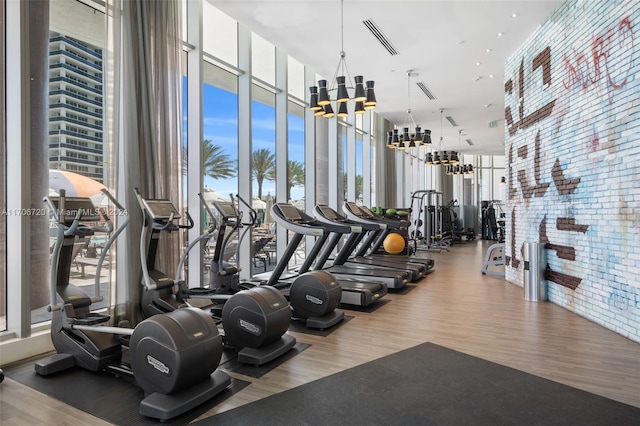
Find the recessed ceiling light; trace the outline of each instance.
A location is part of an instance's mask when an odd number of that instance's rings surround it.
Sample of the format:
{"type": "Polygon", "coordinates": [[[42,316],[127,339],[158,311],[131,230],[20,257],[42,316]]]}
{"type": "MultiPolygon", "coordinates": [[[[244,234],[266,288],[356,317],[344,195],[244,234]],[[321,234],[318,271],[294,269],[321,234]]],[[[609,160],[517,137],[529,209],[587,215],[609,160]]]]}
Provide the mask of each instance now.
{"type": "Polygon", "coordinates": [[[494,75],[493,74],[489,74],[488,77],[490,78],[494,78],[494,75]]]}
{"type": "Polygon", "coordinates": [[[492,50],[491,48],[487,48],[486,50],[485,48],[485,53],[489,53],[493,51],[492,50]]]}
{"type": "Polygon", "coordinates": [[[512,18],[516,18],[520,15],[519,14],[518,12],[514,12],[511,16],[512,18]]]}
{"type": "Polygon", "coordinates": [[[487,108],[491,107],[493,105],[489,103],[488,104],[484,104],[484,107],[487,108]]]}
{"type": "Polygon", "coordinates": [[[479,61],[474,64],[477,66],[483,65],[482,64],[482,62],[479,61]]]}
{"type": "Polygon", "coordinates": [[[501,37],[505,34],[502,32],[498,32],[497,35],[499,37],[501,37]]]}

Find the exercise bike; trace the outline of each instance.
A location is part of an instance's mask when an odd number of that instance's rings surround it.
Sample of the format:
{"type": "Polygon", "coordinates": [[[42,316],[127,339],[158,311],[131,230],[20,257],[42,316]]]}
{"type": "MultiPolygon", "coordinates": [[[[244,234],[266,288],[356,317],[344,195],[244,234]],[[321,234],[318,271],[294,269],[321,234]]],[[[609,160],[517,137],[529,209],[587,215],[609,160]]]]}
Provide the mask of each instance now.
{"type": "Polygon", "coordinates": [[[45,197],[45,201],[58,225],[58,232],[51,262],[50,281],[51,338],[57,353],[35,363],[35,370],[38,375],[48,376],[76,366],[95,372],[108,372],[118,376],[131,377],[144,391],[145,397],[140,404],[140,414],[163,421],[173,418],[205,402],[228,388],[232,381],[227,374],[217,369],[222,355],[222,340],[214,321],[200,309],[188,308],[146,319],[132,328],[109,326],[110,316],[90,311],[92,303],[104,300],[100,294],[100,271],[110,247],[129,222],[128,213],[107,190],[102,191],[118,209],[119,224],[114,233],[111,219],[102,211],[97,211],[89,198],[65,197],[65,191],[61,189],[59,198],[45,197]],[[109,235],[98,261],[95,274],[95,296],[91,297],[80,288],[69,283],[74,241],[89,238],[96,233],[104,233],[109,235]],[[123,361],[124,354],[128,355],[128,363],[123,361]]]}
{"type": "MultiPolygon", "coordinates": [[[[290,323],[290,312],[286,298],[276,289],[266,286],[239,291],[232,294],[220,294],[217,288],[196,287],[191,289],[180,278],[182,267],[191,249],[209,240],[215,231],[215,223],[189,245],[180,258],[174,279],[155,268],[155,260],[160,237],[163,232],[169,233],[193,227],[193,221],[187,212],[187,224],[181,225],[175,222],[182,217],[169,200],[157,199],[144,199],[136,188],[135,193],[144,217],[144,224],[140,242],[140,246],[143,271],[143,294],[141,300],[143,314],[147,316],[176,311],[189,306],[189,299],[208,299],[218,306],[222,305],[221,314],[211,316],[222,323],[223,343],[237,351],[238,362],[256,365],[262,365],[288,352],[296,343],[296,338],[286,333],[290,323]]],[[[227,267],[221,274],[237,283],[237,269],[227,267]]],[[[224,231],[219,230],[217,247],[225,241],[224,231]]]]}

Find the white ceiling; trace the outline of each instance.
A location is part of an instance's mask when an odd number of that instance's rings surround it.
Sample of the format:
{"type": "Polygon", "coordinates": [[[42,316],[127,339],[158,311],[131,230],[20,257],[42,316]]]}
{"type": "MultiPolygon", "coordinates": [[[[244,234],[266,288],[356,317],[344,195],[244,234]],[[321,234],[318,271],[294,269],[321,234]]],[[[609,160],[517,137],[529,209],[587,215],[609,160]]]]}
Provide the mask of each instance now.
{"type": "MultiPolygon", "coordinates": [[[[409,106],[416,122],[424,128],[431,129],[433,142],[437,148],[439,137],[443,136],[442,149],[458,149],[467,154],[504,154],[504,63],[552,13],[563,2],[559,0],[446,1],[424,0],[344,0],[344,48],[348,67],[352,75],[364,75],[365,80],[374,80],[378,106],[375,111],[400,127],[405,123],[409,106]],[[362,23],[367,19],[372,20],[396,49],[398,55],[391,55],[362,23]],[[436,98],[432,101],[415,85],[422,81],[436,98]],[[443,115],[452,117],[458,126],[454,128],[443,115]],[[419,75],[408,78],[407,70],[412,70],[419,75]],[[497,121],[497,127],[490,127],[491,121],[497,121]],[[465,139],[470,139],[474,145],[467,145],[465,139]]],[[[312,69],[328,80],[332,78],[338,64],[341,47],[340,0],[206,0],[211,4],[312,69]]]]}

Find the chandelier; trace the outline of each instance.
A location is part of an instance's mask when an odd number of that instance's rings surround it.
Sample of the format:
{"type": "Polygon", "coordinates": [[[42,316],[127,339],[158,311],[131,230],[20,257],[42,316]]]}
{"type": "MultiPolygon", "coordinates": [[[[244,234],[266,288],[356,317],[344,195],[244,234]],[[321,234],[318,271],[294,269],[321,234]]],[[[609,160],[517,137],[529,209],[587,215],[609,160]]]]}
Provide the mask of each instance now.
{"type": "Polygon", "coordinates": [[[375,109],[377,103],[374,90],[374,81],[368,81],[364,82],[364,76],[358,75],[352,78],[346,62],[346,54],[344,50],[344,0],[341,0],[341,49],[339,62],[330,85],[327,87],[327,80],[318,80],[317,85],[309,87],[310,93],[310,110],[314,111],[314,116],[322,116],[326,118],[330,118],[335,116],[344,117],[348,116],[347,105],[347,101],[351,100],[355,101],[355,114],[362,114],[367,110],[375,109]],[[332,103],[336,104],[337,114],[333,110],[332,103]],[[335,92],[335,99],[329,96],[335,92]],[[349,90],[353,91],[353,97],[350,96],[349,90]]]}
{"type": "MultiPolygon", "coordinates": [[[[465,165],[460,164],[460,158],[459,151],[453,151],[441,150],[443,142],[442,129],[442,117],[444,109],[440,109],[441,119],[441,134],[438,146],[438,150],[426,154],[425,164],[430,165],[441,165],[445,166],[445,172],[448,175],[463,174],[473,174],[473,167],[471,164],[465,165]]],[[[458,142],[460,151],[460,139],[462,130],[459,130],[458,142]]]]}
{"type": "Polygon", "coordinates": [[[407,116],[402,126],[402,131],[401,135],[398,128],[391,131],[387,132],[387,147],[394,149],[417,148],[415,147],[431,144],[431,131],[426,128],[423,132],[419,125],[417,125],[412,115],[411,108],[411,99],[410,95],[411,81],[411,76],[416,76],[419,74],[412,71],[414,70],[407,70],[408,84],[408,103],[407,116]],[[415,129],[414,133],[410,133],[411,129],[415,129]]]}

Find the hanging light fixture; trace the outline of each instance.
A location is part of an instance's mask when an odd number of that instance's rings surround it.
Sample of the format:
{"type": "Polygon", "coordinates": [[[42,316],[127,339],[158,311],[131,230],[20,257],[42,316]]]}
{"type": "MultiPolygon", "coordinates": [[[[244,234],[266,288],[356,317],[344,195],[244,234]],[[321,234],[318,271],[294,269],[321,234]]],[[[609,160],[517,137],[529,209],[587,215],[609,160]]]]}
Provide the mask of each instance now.
{"type": "MultiPolygon", "coordinates": [[[[447,165],[452,164],[454,165],[458,163],[458,153],[454,151],[441,150],[443,144],[442,127],[442,122],[444,109],[442,107],[440,110],[440,126],[441,128],[440,137],[437,149],[432,153],[428,153],[424,164],[433,165],[447,165]]],[[[429,138],[430,141],[430,135],[429,138]]]]}
{"type": "Polygon", "coordinates": [[[442,126],[442,121],[444,109],[440,109],[441,119],[440,117],[441,131],[440,139],[438,145],[437,150],[426,154],[425,164],[430,165],[441,165],[445,166],[445,174],[449,175],[466,174],[473,174],[473,167],[471,164],[465,165],[461,164],[461,152],[460,154],[461,145],[460,141],[462,130],[459,130],[458,145],[458,151],[453,151],[441,150],[443,145],[442,126]]]}
{"type": "Polygon", "coordinates": [[[358,75],[352,78],[346,62],[346,54],[344,50],[344,0],[341,0],[341,49],[339,62],[330,85],[331,86],[327,86],[327,80],[318,80],[318,85],[309,87],[310,93],[310,104],[309,108],[313,111],[315,116],[322,116],[329,119],[335,115],[339,117],[345,117],[348,115],[347,108],[347,102],[352,99],[355,103],[355,114],[362,114],[367,110],[374,109],[377,104],[374,88],[374,81],[368,81],[364,82],[364,76],[358,75]],[[336,103],[337,114],[334,113],[332,103],[336,103]],[[349,90],[353,91],[353,98],[350,97],[349,90]],[[333,94],[335,91],[335,98],[331,99],[330,94],[333,94]]]}
{"type": "Polygon", "coordinates": [[[471,164],[467,165],[462,165],[460,160],[461,154],[460,155],[461,145],[461,135],[463,130],[458,130],[459,135],[458,140],[459,148],[458,152],[452,151],[450,155],[449,164],[447,171],[447,174],[455,175],[462,174],[473,174],[473,167],[471,164]],[[454,155],[455,160],[451,159],[454,155]]]}
{"type": "MultiPolygon", "coordinates": [[[[398,137],[398,142],[394,145],[397,149],[410,148],[431,144],[431,131],[426,128],[423,132],[420,126],[416,123],[412,115],[410,90],[411,86],[411,77],[419,75],[412,70],[407,70],[408,92],[408,104],[407,115],[402,126],[402,132],[398,137]]],[[[398,129],[394,129],[395,134],[398,134],[398,129]]]]}

